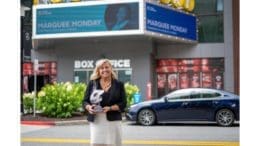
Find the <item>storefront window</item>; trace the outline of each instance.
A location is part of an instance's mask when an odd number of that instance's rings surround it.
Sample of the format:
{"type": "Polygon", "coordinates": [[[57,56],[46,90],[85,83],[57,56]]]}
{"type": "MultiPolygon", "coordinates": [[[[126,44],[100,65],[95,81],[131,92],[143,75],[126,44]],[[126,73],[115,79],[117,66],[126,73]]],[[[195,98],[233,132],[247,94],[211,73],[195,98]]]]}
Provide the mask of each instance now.
{"type": "Polygon", "coordinates": [[[79,83],[77,82],[81,82],[86,83],[87,79],[86,81],[87,77],[87,72],[85,71],[75,71],[74,74],[74,82],[79,83]]]}
{"type": "Polygon", "coordinates": [[[132,72],[129,68],[129,70],[119,70],[117,71],[118,79],[121,81],[125,83],[126,82],[131,82],[131,76],[132,72]]]}
{"type": "Polygon", "coordinates": [[[199,42],[223,42],[224,40],[223,18],[223,8],[224,8],[223,4],[223,0],[196,0],[196,6],[194,10],[194,12],[197,16],[198,20],[198,26],[199,32],[198,36],[199,38],[199,42]]]}
{"type": "MultiPolygon", "coordinates": [[[[43,61],[39,62],[39,67],[37,73],[37,77],[36,81],[37,91],[40,91],[42,87],[46,85],[47,84],[51,84],[57,82],[57,62],[51,61],[43,61]]],[[[24,62],[22,68],[22,75],[23,87],[23,91],[21,92],[25,93],[34,91],[34,76],[33,63],[31,62],[24,62]]]]}
{"type": "Polygon", "coordinates": [[[168,93],[178,89],[191,88],[198,88],[202,87],[207,88],[224,89],[223,81],[224,75],[224,58],[193,58],[191,59],[161,59],[157,60],[157,65],[156,69],[157,75],[157,90],[158,96],[162,96],[168,93]]]}

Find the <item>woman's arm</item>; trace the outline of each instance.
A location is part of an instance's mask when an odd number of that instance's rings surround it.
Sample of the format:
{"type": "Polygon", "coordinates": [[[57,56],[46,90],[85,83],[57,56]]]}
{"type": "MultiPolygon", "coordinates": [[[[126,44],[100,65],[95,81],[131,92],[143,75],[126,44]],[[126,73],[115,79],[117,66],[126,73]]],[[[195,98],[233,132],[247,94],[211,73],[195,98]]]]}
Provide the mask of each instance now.
{"type": "Polygon", "coordinates": [[[93,85],[93,81],[90,81],[88,84],[87,88],[85,92],[84,99],[83,97],[82,105],[83,109],[89,111],[91,114],[91,111],[90,111],[92,108],[90,101],[91,90],[92,90],[93,85]]]}
{"type": "MultiPolygon", "coordinates": [[[[119,85],[120,89],[119,87],[120,93],[120,101],[117,105],[116,103],[117,107],[114,108],[116,108],[122,112],[125,110],[127,102],[126,99],[126,95],[124,85],[122,82],[119,82],[119,85]]],[[[112,105],[112,109],[113,111],[113,107],[112,105]]]]}

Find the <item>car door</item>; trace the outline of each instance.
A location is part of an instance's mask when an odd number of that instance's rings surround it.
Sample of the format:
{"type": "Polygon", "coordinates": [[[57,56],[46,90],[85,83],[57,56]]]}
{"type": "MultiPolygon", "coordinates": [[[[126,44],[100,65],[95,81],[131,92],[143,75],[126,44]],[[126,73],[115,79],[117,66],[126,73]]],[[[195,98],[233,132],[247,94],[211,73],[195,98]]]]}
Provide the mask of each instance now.
{"type": "Polygon", "coordinates": [[[159,111],[158,112],[158,120],[163,121],[175,121],[187,119],[188,117],[186,114],[188,109],[190,97],[190,93],[180,93],[182,94],[177,94],[171,95],[164,97],[166,98],[165,103],[161,106],[159,111]]]}
{"type": "Polygon", "coordinates": [[[210,120],[213,113],[214,112],[213,103],[214,100],[213,99],[221,95],[217,93],[209,90],[210,91],[204,90],[206,91],[195,92],[191,93],[190,99],[191,98],[188,108],[188,112],[189,111],[187,114],[189,115],[189,120],[210,120]]]}
{"type": "Polygon", "coordinates": [[[190,98],[191,98],[189,104],[187,108],[187,113],[186,113],[188,117],[187,120],[195,121],[200,120],[206,120],[208,118],[209,114],[212,104],[211,100],[203,99],[201,92],[195,92],[197,91],[193,92],[192,91],[190,98]]]}

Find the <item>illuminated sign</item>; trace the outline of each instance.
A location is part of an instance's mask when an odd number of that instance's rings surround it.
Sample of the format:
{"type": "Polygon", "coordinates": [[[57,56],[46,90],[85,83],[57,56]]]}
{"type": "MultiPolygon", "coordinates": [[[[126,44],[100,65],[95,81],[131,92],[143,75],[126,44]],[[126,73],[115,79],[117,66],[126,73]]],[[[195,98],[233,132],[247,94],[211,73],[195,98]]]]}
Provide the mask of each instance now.
{"type": "MultiPolygon", "coordinates": [[[[75,60],[74,63],[74,68],[77,69],[94,69],[96,62],[93,60],[75,60]]],[[[130,60],[128,59],[120,59],[118,60],[110,60],[113,67],[116,68],[128,68],[132,67],[130,65],[130,60]]]]}
{"type": "Polygon", "coordinates": [[[54,38],[77,37],[83,37],[111,35],[134,34],[140,34],[139,25],[139,4],[137,0],[130,0],[130,2],[113,2],[102,3],[98,1],[85,3],[71,4],[67,3],[52,5],[38,5],[33,7],[34,20],[33,27],[33,39],[42,38],[54,38]]]}
{"type": "Polygon", "coordinates": [[[161,6],[156,4],[150,3],[146,3],[146,30],[149,32],[159,33],[158,34],[159,37],[161,33],[167,36],[175,37],[181,39],[193,41],[197,41],[197,20],[195,16],[191,14],[187,14],[183,12],[181,12],[165,6],[161,6]]]}
{"type": "MultiPolygon", "coordinates": [[[[47,5],[39,5],[33,6],[33,32],[32,36],[33,40],[40,39],[64,38],[83,37],[100,37],[130,35],[147,36],[155,38],[165,39],[180,42],[197,43],[197,19],[195,15],[187,12],[148,0],[135,0],[113,1],[106,0],[108,1],[89,1],[77,3],[66,3],[47,5]]],[[[184,9],[190,4],[195,0],[184,0],[179,0],[179,2],[172,0],[170,0],[173,5],[181,5],[184,9]]],[[[189,9],[194,8],[188,7],[189,9]]]]}

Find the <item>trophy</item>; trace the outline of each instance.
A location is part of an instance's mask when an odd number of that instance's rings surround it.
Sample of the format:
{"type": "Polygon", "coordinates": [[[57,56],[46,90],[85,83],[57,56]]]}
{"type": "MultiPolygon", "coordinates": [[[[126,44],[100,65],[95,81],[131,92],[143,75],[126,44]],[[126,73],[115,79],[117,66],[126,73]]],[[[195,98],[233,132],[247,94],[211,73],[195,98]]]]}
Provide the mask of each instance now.
{"type": "Polygon", "coordinates": [[[97,89],[93,91],[90,97],[90,102],[94,105],[95,105],[93,110],[95,111],[93,112],[102,112],[103,110],[100,104],[100,103],[102,100],[102,96],[101,96],[104,92],[104,90],[97,90],[97,89]]]}

